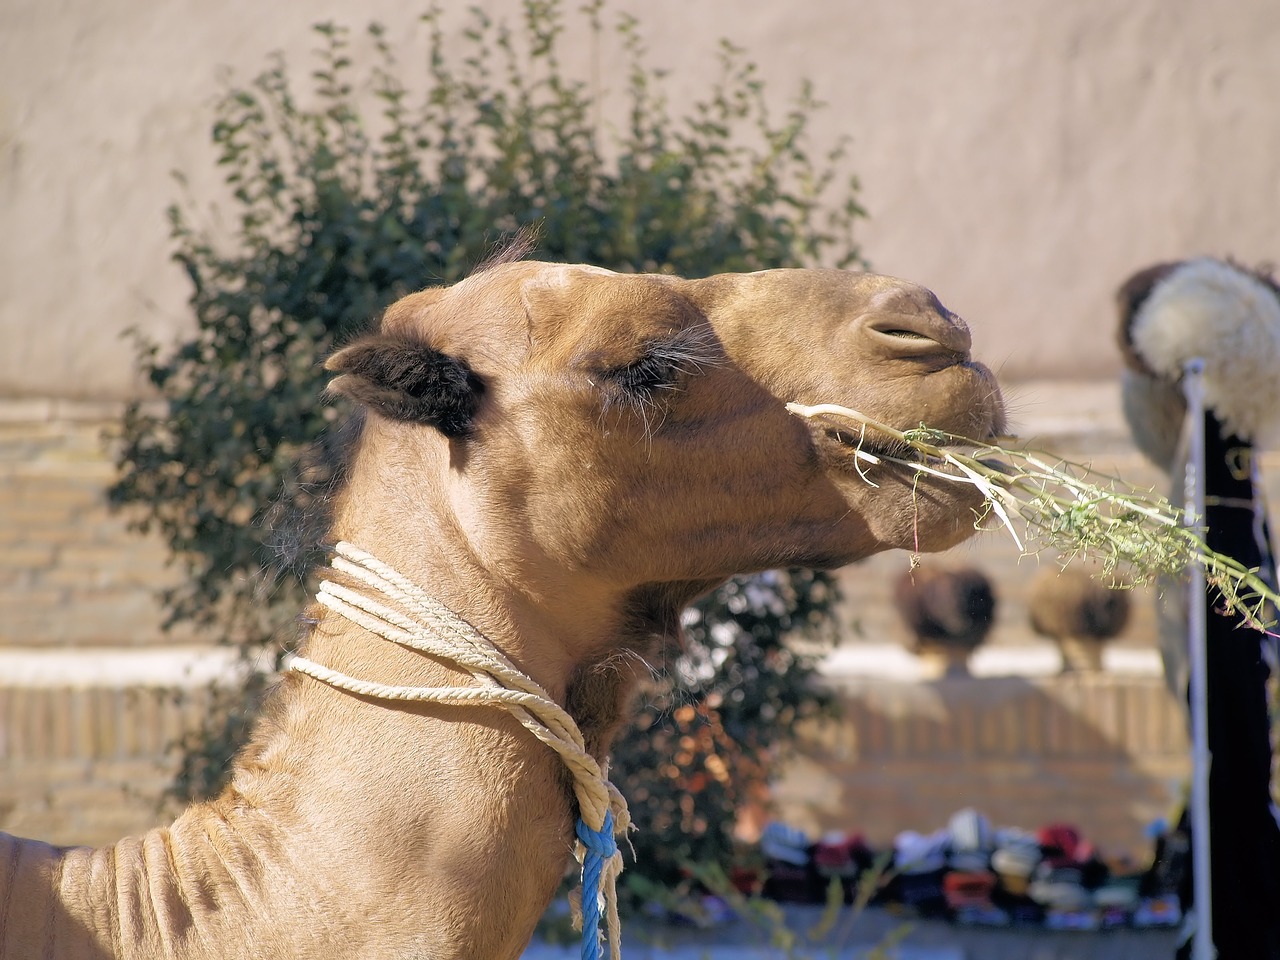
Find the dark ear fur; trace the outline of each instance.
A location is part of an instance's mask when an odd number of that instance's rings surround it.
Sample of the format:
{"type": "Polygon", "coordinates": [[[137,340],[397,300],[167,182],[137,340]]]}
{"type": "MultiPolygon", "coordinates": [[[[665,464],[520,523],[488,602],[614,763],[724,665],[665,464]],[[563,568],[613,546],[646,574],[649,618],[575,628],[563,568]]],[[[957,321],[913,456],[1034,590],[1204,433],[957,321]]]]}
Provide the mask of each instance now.
{"type": "Polygon", "coordinates": [[[352,399],[393,420],[431,425],[450,438],[462,437],[469,433],[484,387],[483,382],[462,359],[444,354],[420,342],[396,335],[370,334],[331,355],[325,365],[326,369],[339,374],[329,385],[329,389],[352,399]]]}
{"type": "Polygon", "coordinates": [[[1171,273],[1182,265],[1181,261],[1161,263],[1145,268],[1133,274],[1121,285],[1116,294],[1119,322],[1117,332],[1117,342],[1126,365],[1135,372],[1151,377],[1157,376],[1133,346],[1131,329],[1133,321],[1140,308],[1155,287],[1171,273]]]}

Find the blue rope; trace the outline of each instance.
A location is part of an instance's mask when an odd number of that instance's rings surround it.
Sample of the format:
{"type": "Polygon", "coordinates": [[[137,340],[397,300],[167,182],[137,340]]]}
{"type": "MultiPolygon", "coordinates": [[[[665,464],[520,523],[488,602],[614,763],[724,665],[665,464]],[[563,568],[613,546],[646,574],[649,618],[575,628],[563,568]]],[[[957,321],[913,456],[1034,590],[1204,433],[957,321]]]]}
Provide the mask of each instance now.
{"type": "Polygon", "coordinates": [[[615,855],[618,849],[613,834],[613,819],[611,811],[606,811],[602,828],[596,831],[579,818],[576,828],[577,835],[586,848],[582,872],[582,960],[599,960],[601,954],[600,949],[599,926],[600,916],[599,887],[603,865],[615,855]]]}

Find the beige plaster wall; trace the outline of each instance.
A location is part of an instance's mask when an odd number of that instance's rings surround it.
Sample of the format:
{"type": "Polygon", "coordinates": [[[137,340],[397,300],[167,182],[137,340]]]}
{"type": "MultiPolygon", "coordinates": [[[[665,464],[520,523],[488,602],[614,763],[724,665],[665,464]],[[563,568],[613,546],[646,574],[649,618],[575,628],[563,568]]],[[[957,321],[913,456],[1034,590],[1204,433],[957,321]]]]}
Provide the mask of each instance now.
{"type": "MultiPolygon", "coordinates": [[[[1111,377],[1119,364],[1111,342],[1110,292],[1127,271],[1165,257],[1231,253],[1251,262],[1279,257],[1280,159],[1280,5],[1268,0],[1131,0],[856,0],[770,0],[618,0],[612,6],[641,16],[653,66],[669,68],[673,101],[702,91],[722,35],[747,49],[780,99],[807,76],[829,108],[820,115],[820,140],[853,135],[852,163],[872,218],[860,231],[866,252],[876,269],[928,283],[973,324],[978,352],[1008,377],[1111,377]]],[[[222,66],[244,78],[264,65],[267,52],[282,48],[301,69],[313,22],[330,17],[357,26],[379,18],[413,51],[418,6],[399,2],[128,0],[0,0],[0,387],[0,396],[121,397],[137,389],[123,330],[134,325],[168,340],[187,325],[184,278],[170,262],[164,208],[179,195],[169,171],[185,170],[197,200],[213,197],[216,178],[206,137],[222,66]]],[[[494,15],[511,15],[517,0],[487,0],[494,15]]],[[[598,51],[605,86],[614,56],[598,51]]],[[[588,44],[576,43],[584,67],[593,61],[588,44]]]]}

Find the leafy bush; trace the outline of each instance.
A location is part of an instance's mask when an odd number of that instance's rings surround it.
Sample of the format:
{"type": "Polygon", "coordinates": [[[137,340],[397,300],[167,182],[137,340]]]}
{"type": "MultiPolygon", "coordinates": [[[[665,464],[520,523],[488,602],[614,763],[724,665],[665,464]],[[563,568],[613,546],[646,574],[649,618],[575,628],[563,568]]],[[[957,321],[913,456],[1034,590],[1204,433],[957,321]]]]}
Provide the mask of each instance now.
{"type": "Polygon", "coordinates": [[[838,599],[831,576],[817,570],[788,570],[728,581],[694,606],[685,616],[686,651],[659,682],[645,691],[631,729],[613,749],[614,776],[640,829],[632,837],[637,866],[623,881],[639,876],[673,890],[683,886],[696,889],[697,866],[752,866],[733,840],[739,813],[762,808],[770,770],[793,736],[797,722],[831,708],[830,699],[809,685],[816,654],[834,634],[832,607],[838,599]],[[804,654],[784,641],[799,634],[808,639],[804,654]]]}
{"type": "MultiPolygon", "coordinates": [[[[674,119],[652,81],[635,21],[622,18],[617,28],[627,60],[625,129],[606,137],[593,120],[599,96],[563,72],[556,53],[565,27],[559,0],[527,0],[518,33],[475,13],[463,41],[445,37],[438,9],[427,13],[426,83],[416,92],[402,80],[382,26],[368,27],[375,63],[357,76],[349,31],[332,23],[319,26],[318,66],[302,106],[281,57],[247,85],[228,87],[217,105],[213,133],[234,213],[229,236],[191,223],[191,203],[170,210],[175,256],[191,280],[196,332],[171,352],[139,340],[139,361],[164,409],[137,402],[126,411],[114,502],[135,509],[139,527],[158,531],[189,570],[188,580],[162,597],[170,618],[215,629],[248,652],[271,646],[309,594],[308,572],[324,557],[316,521],[341,459],[343,411],[322,401],[321,357],[405,292],[462,278],[505,235],[533,226],[539,231],[539,258],[690,276],[821,262],[848,265],[859,260],[851,229],[860,214],[854,180],[838,184],[839,149],[815,162],[803,149],[809,118],[817,106],[806,85],[780,123],[771,119],[757,69],[729,44],[720,47],[720,79],[686,117],[674,119]],[[370,90],[381,111],[370,118],[362,90],[370,90]]],[[[614,776],[636,806],[644,855],[637,869],[670,879],[681,859],[724,860],[733,810],[766,777],[771,753],[785,744],[796,720],[822,705],[807,685],[814,659],[782,644],[787,631],[819,631],[834,600],[832,581],[822,573],[790,572],[728,584],[697,608],[685,661],[650,692],[640,729],[617,746],[614,776]]],[[[257,682],[231,692],[207,731],[183,745],[187,758],[175,790],[192,797],[216,790],[262,688],[257,682]]],[[[598,43],[604,35],[599,2],[582,12],[598,43]]]]}

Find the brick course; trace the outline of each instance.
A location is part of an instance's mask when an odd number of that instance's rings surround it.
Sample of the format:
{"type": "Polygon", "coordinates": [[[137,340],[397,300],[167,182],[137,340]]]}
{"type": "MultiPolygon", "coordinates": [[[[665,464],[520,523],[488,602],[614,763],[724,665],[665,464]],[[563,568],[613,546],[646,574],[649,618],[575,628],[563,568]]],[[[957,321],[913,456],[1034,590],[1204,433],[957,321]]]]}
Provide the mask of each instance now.
{"type": "Polygon", "coordinates": [[[175,741],[198,721],[207,708],[207,693],[200,689],[181,692],[147,688],[0,688],[0,829],[60,844],[105,844],[126,835],[138,833],[167,820],[174,810],[163,797],[176,769],[175,741]]]}
{"type": "Polygon", "coordinates": [[[1183,714],[1158,677],[1067,674],[1041,678],[950,678],[922,683],[862,679],[845,681],[837,690],[844,709],[842,719],[811,724],[804,730],[798,756],[787,765],[774,791],[781,816],[815,836],[827,830],[857,830],[884,846],[903,828],[929,832],[942,826],[960,808],[974,806],[999,825],[1033,829],[1051,821],[1071,821],[1104,850],[1138,856],[1146,851],[1145,829],[1152,820],[1172,814],[1190,769],[1183,714]]]}
{"type": "Polygon", "coordinates": [[[72,412],[10,404],[0,412],[0,647],[166,644],[196,640],[189,629],[162,630],[163,613],[156,600],[157,592],[181,574],[169,564],[166,550],[158,540],[129,531],[127,516],[108,507],[105,491],[114,478],[114,438],[118,433],[117,410],[93,407],[72,412]]]}

